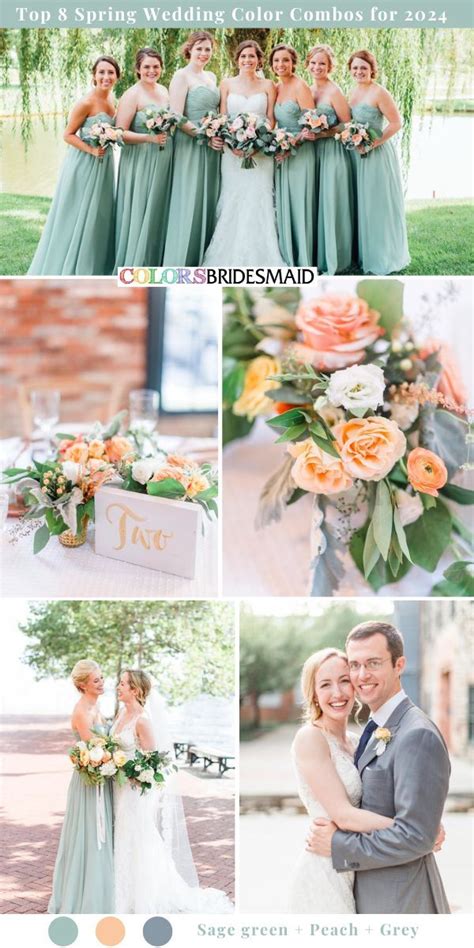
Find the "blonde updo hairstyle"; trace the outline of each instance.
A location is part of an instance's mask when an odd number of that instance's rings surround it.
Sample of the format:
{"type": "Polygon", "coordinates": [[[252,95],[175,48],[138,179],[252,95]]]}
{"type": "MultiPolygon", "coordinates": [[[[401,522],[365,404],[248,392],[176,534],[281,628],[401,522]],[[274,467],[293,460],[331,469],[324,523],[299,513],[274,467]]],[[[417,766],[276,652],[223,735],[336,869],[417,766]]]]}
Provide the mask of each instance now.
{"type": "Polygon", "coordinates": [[[328,64],[328,72],[331,72],[334,67],[335,63],[335,58],[334,53],[331,47],[327,44],[322,44],[314,47],[310,50],[306,57],[305,64],[308,68],[311,58],[318,53],[322,53],[326,56],[328,64]]]}
{"type": "Polygon", "coordinates": [[[149,676],[144,672],[138,669],[126,669],[124,673],[128,675],[129,686],[134,693],[135,697],[139,704],[143,707],[150,692],[152,683],[149,676]]]}
{"type": "Polygon", "coordinates": [[[71,673],[71,678],[74,685],[79,692],[84,693],[86,684],[89,676],[99,669],[99,665],[95,661],[89,660],[80,660],[74,666],[71,673]]]}
{"type": "Polygon", "coordinates": [[[341,650],[336,648],[329,647],[320,650],[312,654],[306,661],[303,667],[301,679],[301,685],[304,701],[304,720],[308,723],[315,724],[322,714],[321,709],[317,700],[315,684],[317,672],[324,662],[333,657],[337,657],[342,659],[347,663],[347,654],[341,650]]]}
{"type": "Polygon", "coordinates": [[[215,42],[213,36],[207,31],[201,30],[203,31],[195,31],[190,34],[181,48],[180,52],[185,59],[189,61],[191,57],[191,51],[195,44],[204,41],[209,41],[214,49],[215,42]]]}

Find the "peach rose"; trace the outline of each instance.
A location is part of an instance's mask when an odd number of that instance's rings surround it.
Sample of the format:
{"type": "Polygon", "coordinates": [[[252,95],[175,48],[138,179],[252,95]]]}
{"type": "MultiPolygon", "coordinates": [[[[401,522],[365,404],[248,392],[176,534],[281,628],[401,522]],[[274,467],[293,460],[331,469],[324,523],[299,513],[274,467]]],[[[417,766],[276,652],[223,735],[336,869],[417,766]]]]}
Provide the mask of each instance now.
{"type": "Polygon", "coordinates": [[[109,439],[105,443],[105,449],[108,460],[113,463],[122,460],[127,455],[133,455],[134,449],[130,441],[126,437],[116,435],[109,439]]]}
{"type": "Polygon", "coordinates": [[[168,466],[183,468],[187,469],[192,470],[198,469],[199,465],[187,457],[175,454],[169,454],[166,458],[166,462],[168,466]]]}
{"type": "Polygon", "coordinates": [[[196,494],[208,489],[210,485],[208,478],[199,472],[192,472],[190,476],[188,485],[186,491],[188,497],[192,498],[196,496],[196,494]]]}
{"type": "Polygon", "coordinates": [[[164,465],[158,469],[151,479],[152,481],[157,482],[170,478],[176,480],[186,488],[188,487],[190,480],[190,476],[185,473],[181,468],[170,465],[164,465]]]}
{"type": "Polygon", "coordinates": [[[296,325],[302,333],[304,345],[314,352],[311,361],[317,368],[330,370],[339,369],[355,364],[364,358],[366,348],[375,342],[378,337],[384,334],[384,329],[377,325],[381,315],[377,311],[370,309],[368,303],[359,297],[331,295],[302,302],[296,315],[296,325]]]}
{"type": "Polygon", "coordinates": [[[352,485],[352,479],[345,471],[341,460],[325,452],[311,439],[288,445],[287,451],[297,459],[291,470],[292,477],[298,487],[310,492],[328,495],[342,492],[349,489],[352,485]]]}
{"type": "Polygon", "coordinates": [[[269,376],[278,374],[280,370],[280,364],[278,360],[266,355],[261,355],[252,360],[248,365],[245,376],[243,392],[233,406],[234,415],[245,416],[251,421],[258,415],[269,414],[274,412],[274,403],[265,393],[269,390],[280,387],[280,382],[269,380],[269,376]]]}
{"type": "Polygon", "coordinates": [[[76,442],[66,449],[63,459],[72,461],[79,464],[84,464],[87,462],[89,454],[89,447],[87,443],[83,442],[76,442]]]}
{"type": "Polygon", "coordinates": [[[468,395],[467,390],[460,375],[460,372],[452,348],[447,343],[434,339],[430,339],[425,342],[423,347],[420,351],[420,358],[425,359],[434,352],[438,352],[438,360],[442,367],[442,372],[437,385],[437,390],[446,397],[452,399],[457,405],[464,405],[467,401],[468,395]]]}
{"type": "Polygon", "coordinates": [[[407,460],[408,479],[415,490],[436,497],[439,491],[447,482],[448,474],[446,467],[442,459],[433,452],[423,448],[418,447],[410,451],[407,460]]]}
{"type": "Polygon", "coordinates": [[[84,477],[80,485],[85,501],[86,501],[93,497],[98,489],[106,483],[110,481],[115,475],[115,470],[109,466],[105,467],[100,461],[101,467],[95,471],[90,473],[84,477]]]}
{"type": "Polygon", "coordinates": [[[104,458],[105,450],[105,446],[104,442],[98,439],[93,439],[95,440],[90,441],[88,445],[89,454],[89,458],[98,459],[104,458]]]}
{"type": "Polygon", "coordinates": [[[333,432],[337,441],[345,471],[355,478],[372,481],[378,481],[384,478],[406,451],[406,437],[394,422],[385,418],[376,416],[368,417],[342,422],[334,427],[333,432]]]}
{"type": "Polygon", "coordinates": [[[83,434],[71,439],[63,439],[59,442],[58,449],[58,453],[61,455],[65,455],[66,451],[71,447],[76,444],[83,442],[83,434]]]}

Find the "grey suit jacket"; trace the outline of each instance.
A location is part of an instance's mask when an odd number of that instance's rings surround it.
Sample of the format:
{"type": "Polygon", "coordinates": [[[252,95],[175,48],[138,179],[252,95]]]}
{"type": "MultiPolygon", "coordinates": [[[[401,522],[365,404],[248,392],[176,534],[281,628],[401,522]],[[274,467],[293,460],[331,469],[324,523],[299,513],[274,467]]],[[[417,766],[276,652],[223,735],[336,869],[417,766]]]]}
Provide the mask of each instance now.
{"type": "Polygon", "coordinates": [[[448,790],[450,766],[446,745],[436,725],[407,697],[396,708],[385,725],[391,732],[391,739],[380,756],[376,755],[377,740],[369,741],[357,765],[362,778],[362,794],[361,807],[394,819],[394,826],[367,834],[336,831],[332,841],[332,864],[337,871],[355,870],[355,895],[357,912],[361,914],[381,913],[392,914],[449,914],[450,910],[432,850],[437,835],[448,790]]]}

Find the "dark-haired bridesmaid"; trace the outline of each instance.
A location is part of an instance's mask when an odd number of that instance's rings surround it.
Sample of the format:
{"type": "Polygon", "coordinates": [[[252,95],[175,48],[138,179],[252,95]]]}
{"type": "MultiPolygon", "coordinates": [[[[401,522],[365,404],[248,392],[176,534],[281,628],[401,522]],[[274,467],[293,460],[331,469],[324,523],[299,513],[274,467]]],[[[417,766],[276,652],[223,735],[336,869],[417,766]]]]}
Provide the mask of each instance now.
{"type": "MultiPolygon", "coordinates": [[[[307,140],[298,146],[296,154],[276,164],[275,179],[277,223],[280,251],[288,266],[312,266],[316,237],[317,215],[316,164],[315,148],[307,140]]],[[[296,51],[290,45],[278,44],[270,53],[270,65],[277,79],[274,113],[277,125],[299,138],[302,131],[299,121],[305,111],[314,108],[310,89],[306,82],[294,75],[298,59],[296,51]]]]}
{"type": "Polygon", "coordinates": [[[355,177],[358,223],[358,245],[359,265],[364,273],[386,275],[403,270],[410,262],[407,236],[402,179],[399,159],[393,137],[400,131],[402,124],[400,113],[390,93],[375,81],[378,69],[376,57],[367,50],[358,50],[350,55],[348,67],[356,85],[349,100],[353,119],[357,122],[366,123],[381,135],[374,141],[368,154],[364,157],[356,151],[351,152],[355,177]]]}
{"type": "Polygon", "coordinates": [[[64,160],[53,200],[39,244],[28,272],[32,275],[111,275],[115,253],[114,240],[114,172],[112,148],[96,147],[91,136],[91,126],[98,122],[114,125],[115,107],[113,89],[120,76],[120,68],[113,57],[100,56],[92,67],[93,89],[72,108],[63,138],[70,147],[64,160]]]}
{"type": "Polygon", "coordinates": [[[341,89],[329,78],[334,65],[334,55],[330,46],[320,45],[312,48],[306,57],[306,64],[314,82],[311,89],[313,104],[318,114],[326,116],[329,128],[327,132],[318,133],[316,137],[316,149],[318,192],[317,197],[318,215],[315,264],[320,272],[332,275],[346,271],[351,267],[353,255],[354,223],[355,216],[351,157],[333,137],[337,126],[350,120],[350,109],[341,89]]]}
{"type": "Polygon", "coordinates": [[[153,134],[147,128],[147,109],[159,109],[169,105],[168,89],[158,83],[163,67],[163,60],[159,52],[146,46],[136,53],[135,69],[138,80],[120,99],[117,111],[117,124],[124,129],[124,145],[120,160],[116,206],[116,247],[115,270],[121,266],[161,265],[162,261],[167,230],[172,174],[172,139],[165,133],[153,134]]]}
{"type": "Polygon", "coordinates": [[[187,117],[188,121],[177,130],[175,139],[172,186],[168,230],[165,246],[163,263],[167,266],[198,266],[201,262],[214,230],[220,181],[220,154],[222,147],[220,140],[211,140],[209,146],[198,145],[194,139],[197,127],[207,111],[218,111],[220,96],[214,73],[205,69],[213,54],[214,40],[207,31],[197,31],[190,34],[181,51],[188,64],[176,72],[170,84],[170,105],[173,110],[187,117]]]}

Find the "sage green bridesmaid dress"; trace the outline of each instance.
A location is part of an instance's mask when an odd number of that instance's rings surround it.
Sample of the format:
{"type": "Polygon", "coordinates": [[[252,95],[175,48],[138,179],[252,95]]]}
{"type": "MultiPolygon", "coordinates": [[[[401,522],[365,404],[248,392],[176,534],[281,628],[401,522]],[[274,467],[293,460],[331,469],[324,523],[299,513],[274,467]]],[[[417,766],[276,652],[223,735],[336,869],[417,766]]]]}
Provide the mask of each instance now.
{"type": "MultiPolygon", "coordinates": [[[[54,197],[38,247],[28,271],[28,275],[111,275],[115,256],[114,237],[114,169],[112,148],[108,147],[102,160],[71,146],[69,146],[62,166],[54,197]]],[[[87,143],[89,127],[101,119],[113,125],[113,119],[105,112],[87,118],[77,134],[87,143]]]]}
{"type": "MultiPolygon", "coordinates": [[[[169,213],[169,221],[163,260],[163,266],[200,266],[215,227],[216,209],[220,186],[220,153],[205,145],[200,145],[190,136],[178,129],[175,138],[172,186],[169,213]]],[[[219,109],[220,91],[201,85],[188,90],[183,113],[192,123],[198,124],[207,111],[219,109]]]]}
{"type": "MultiPolygon", "coordinates": [[[[112,784],[108,779],[103,787],[105,810],[105,841],[98,849],[96,822],[97,789],[85,784],[77,771],[73,771],[68,792],[65,814],[54,872],[52,894],[47,911],[52,914],[106,914],[115,911],[114,889],[112,784]]],[[[79,740],[79,734],[74,734],[75,740],[79,740]]]]}
{"type": "MultiPolygon", "coordinates": [[[[120,266],[161,266],[166,238],[171,190],[173,147],[173,139],[169,136],[163,149],[152,143],[126,143],[121,151],[116,204],[116,254],[114,273],[120,266]]],[[[156,103],[151,103],[136,112],[129,130],[141,134],[149,134],[146,124],[145,108],[156,108],[156,103]]]]}
{"type": "MultiPolygon", "coordinates": [[[[313,266],[314,248],[316,237],[317,209],[316,159],[315,150],[309,141],[297,147],[297,153],[280,163],[275,163],[275,179],[277,226],[280,250],[285,262],[290,266],[313,266]]],[[[302,131],[298,121],[302,114],[302,110],[296,101],[290,100],[275,106],[275,116],[278,126],[294,133],[302,131]]]]}
{"type": "MultiPolygon", "coordinates": [[[[332,275],[349,270],[353,263],[354,231],[355,214],[351,159],[349,154],[338,142],[330,138],[315,141],[315,150],[317,166],[318,195],[317,199],[318,211],[316,265],[320,273],[332,275]]],[[[337,113],[330,104],[322,104],[317,107],[316,111],[327,116],[329,128],[338,124],[337,113]]]]}
{"type": "MultiPolygon", "coordinates": [[[[407,235],[403,190],[400,163],[393,138],[363,157],[356,151],[351,152],[356,193],[357,213],[358,261],[361,270],[366,274],[385,275],[402,271],[410,262],[407,235]]],[[[352,107],[352,115],[355,121],[367,123],[379,132],[383,132],[384,118],[378,107],[364,103],[352,107]]]]}

